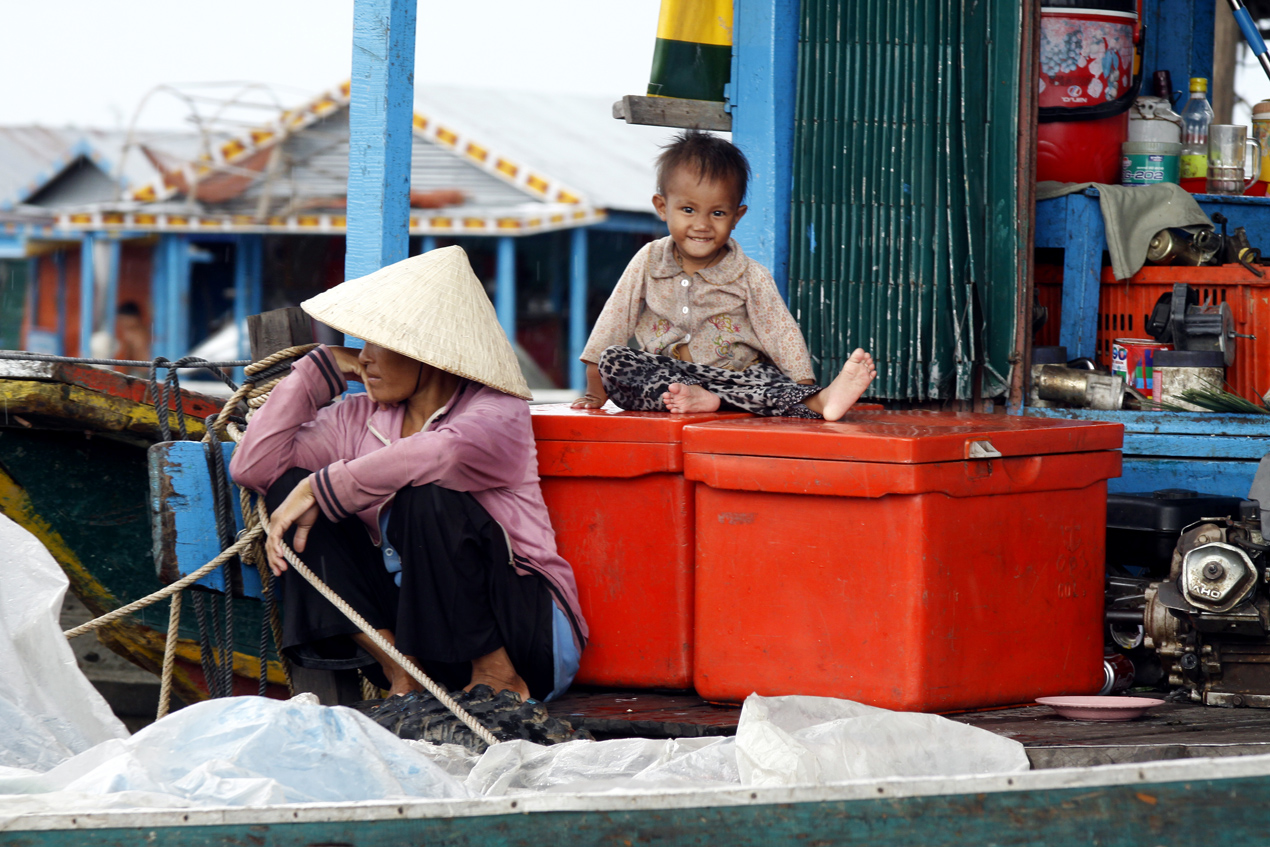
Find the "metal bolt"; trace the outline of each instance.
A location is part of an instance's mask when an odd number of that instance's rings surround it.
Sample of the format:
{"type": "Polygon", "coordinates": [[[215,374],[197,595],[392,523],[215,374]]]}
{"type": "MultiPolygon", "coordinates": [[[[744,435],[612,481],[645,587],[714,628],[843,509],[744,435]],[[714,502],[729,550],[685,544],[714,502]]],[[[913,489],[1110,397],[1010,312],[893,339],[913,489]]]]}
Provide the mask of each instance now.
{"type": "Polygon", "coordinates": [[[1180,660],[1181,667],[1186,670],[1192,670],[1199,666],[1199,658],[1193,653],[1184,653],[1180,660]]]}
{"type": "Polygon", "coordinates": [[[1225,576],[1225,569],[1221,564],[1215,561],[1210,561],[1205,564],[1203,570],[1203,575],[1205,579],[1212,581],[1218,580],[1225,576]]]}

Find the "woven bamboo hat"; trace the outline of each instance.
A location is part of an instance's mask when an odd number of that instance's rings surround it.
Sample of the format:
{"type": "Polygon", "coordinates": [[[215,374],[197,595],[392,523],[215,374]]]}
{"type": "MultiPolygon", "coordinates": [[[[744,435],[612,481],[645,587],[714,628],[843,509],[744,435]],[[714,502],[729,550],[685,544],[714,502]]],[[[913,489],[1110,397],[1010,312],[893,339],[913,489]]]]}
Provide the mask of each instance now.
{"type": "Polygon", "coordinates": [[[453,245],[407,259],[363,277],[345,282],[300,304],[314,318],[338,330],[438,368],[529,401],[531,394],[514,352],[496,316],[492,303],[475,275],[462,248],[453,245]]]}

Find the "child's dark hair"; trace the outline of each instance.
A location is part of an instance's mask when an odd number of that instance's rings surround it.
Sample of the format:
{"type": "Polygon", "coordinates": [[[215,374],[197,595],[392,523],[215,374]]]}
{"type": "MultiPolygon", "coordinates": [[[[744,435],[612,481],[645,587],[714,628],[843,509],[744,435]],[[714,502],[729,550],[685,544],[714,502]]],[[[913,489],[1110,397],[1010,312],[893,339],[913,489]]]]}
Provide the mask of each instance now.
{"type": "Polygon", "coordinates": [[[668,144],[663,146],[663,151],[657,159],[657,191],[664,196],[667,179],[675,170],[687,167],[699,174],[700,178],[712,181],[729,181],[736,187],[738,204],[744,201],[751,171],[746,157],[735,145],[717,136],[697,130],[689,129],[679,134],[668,144]]]}

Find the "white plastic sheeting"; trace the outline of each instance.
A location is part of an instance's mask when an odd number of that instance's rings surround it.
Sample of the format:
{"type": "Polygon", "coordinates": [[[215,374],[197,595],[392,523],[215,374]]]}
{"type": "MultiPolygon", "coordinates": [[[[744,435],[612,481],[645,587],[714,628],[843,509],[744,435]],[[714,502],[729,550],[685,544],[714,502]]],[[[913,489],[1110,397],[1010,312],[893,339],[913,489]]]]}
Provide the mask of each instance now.
{"type": "Polygon", "coordinates": [[[286,702],[249,697],[204,702],[172,714],[130,737],[80,671],[56,621],[67,581],[43,545],[13,522],[0,516],[0,799],[0,819],[44,811],[353,802],[407,798],[458,799],[535,792],[640,792],[744,786],[783,786],[923,776],[928,777],[1013,772],[1029,767],[1022,744],[932,715],[897,713],[830,698],[750,696],[744,705],[736,738],[582,741],[547,747],[521,741],[499,744],[478,757],[458,747],[404,742],[353,709],[323,707],[305,695],[286,702]]]}
{"type": "Polygon", "coordinates": [[[574,742],[548,747],[521,741],[502,743],[478,757],[450,744],[440,747],[411,742],[461,780],[472,796],[500,796],[530,792],[574,793],[651,791],[698,788],[787,786],[912,777],[934,777],[1016,772],[1030,768],[1022,744],[936,715],[893,712],[833,698],[794,696],[766,698],[751,694],[744,704],[736,737],[667,740],[625,739],[600,742],[574,742]]]}
{"type": "MultiPolygon", "coordinates": [[[[119,805],[91,799],[125,791],[139,796],[122,798],[126,806],[139,799],[147,804],[159,796],[165,805],[259,806],[308,802],[349,802],[416,797],[459,799],[469,796],[462,785],[429,759],[353,709],[327,708],[299,697],[287,702],[255,697],[238,697],[199,703],[172,714],[125,740],[111,740],[76,756],[44,773],[0,772],[0,795],[58,794],[98,808],[119,805]]],[[[12,799],[0,796],[0,814],[13,809],[12,799]]]]}
{"type": "Polygon", "coordinates": [[[43,771],[103,741],[126,737],[128,732],[79,669],[72,651],[58,623],[68,579],[40,541],[6,516],[0,515],[0,766],[43,771]]]}

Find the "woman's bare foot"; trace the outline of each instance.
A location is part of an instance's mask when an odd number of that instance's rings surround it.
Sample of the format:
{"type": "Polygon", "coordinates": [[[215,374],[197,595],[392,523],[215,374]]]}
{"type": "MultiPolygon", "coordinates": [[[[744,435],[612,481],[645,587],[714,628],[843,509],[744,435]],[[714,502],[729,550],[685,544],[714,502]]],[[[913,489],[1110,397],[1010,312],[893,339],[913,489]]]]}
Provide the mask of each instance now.
{"type": "MultiPolygon", "coordinates": [[[[359,633],[352,635],[354,642],[368,651],[379,663],[390,683],[388,697],[404,695],[414,691],[422,690],[423,686],[417,681],[400,665],[364,633],[359,633]]],[[[376,630],[384,640],[395,646],[395,635],[391,630],[380,629],[376,630]]],[[[406,659],[417,667],[418,663],[414,656],[405,656],[406,659]]]]}
{"type": "Polygon", "coordinates": [[[670,413],[696,413],[716,411],[720,406],[721,402],[719,397],[706,389],[698,385],[685,385],[678,383],[671,383],[661,398],[670,413]]]}
{"type": "MultiPolygon", "coordinates": [[[[388,673],[391,685],[387,697],[402,696],[417,691],[423,690],[423,686],[398,665],[392,662],[395,673],[388,673]]],[[[407,657],[414,665],[419,664],[411,657],[407,657]]]]}
{"type": "Polygon", "coordinates": [[[472,660],[472,681],[463,689],[469,691],[478,684],[488,684],[496,693],[506,689],[518,694],[523,702],[530,699],[530,693],[526,683],[519,675],[515,669],[505,648],[500,647],[499,649],[479,658],[472,660]]]}
{"type": "Polygon", "coordinates": [[[857,348],[846,361],[837,377],[824,389],[803,401],[808,408],[820,414],[828,421],[838,421],[853,406],[876,376],[877,371],[872,356],[862,349],[857,348]]]}

